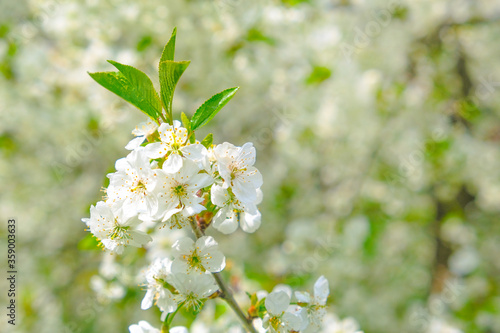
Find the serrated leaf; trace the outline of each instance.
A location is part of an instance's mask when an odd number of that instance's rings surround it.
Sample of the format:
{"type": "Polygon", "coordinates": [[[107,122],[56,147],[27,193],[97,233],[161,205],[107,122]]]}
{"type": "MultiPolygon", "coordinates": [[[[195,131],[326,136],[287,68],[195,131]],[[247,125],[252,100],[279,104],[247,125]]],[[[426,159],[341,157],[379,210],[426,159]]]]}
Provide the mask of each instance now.
{"type": "Polygon", "coordinates": [[[190,121],[189,119],[183,111],[181,114],[181,120],[183,125],[188,131],[189,133],[190,129],[190,121]]]}
{"type": "Polygon", "coordinates": [[[170,118],[172,118],[172,100],[176,85],[183,73],[189,65],[190,61],[184,61],[176,62],[171,60],[161,61],[159,67],[159,73],[161,93],[161,98],[165,109],[170,118]]]}
{"type": "Polygon", "coordinates": [[[110,60],[108,61],[120,71],[118,72],[102,72],[88,73],[93,79],[104,87],[124,99],[138,108],[156,121],[161,115],[161,102],[155,89],[152,82],[146,74],[139,70],[131,66],[125,65],[110,60]]]}
{"type": "Polygon", "coordinates": [[[160,63],[164,61],[169,60],[173,61],[174,59],[175,50],[176,34],[176,28],[174,28],[171,37],[168,42],[165,46],[161,56],[160,63]]]}
{"type": "Polygon", "coordinates": [[[203,103],[196,111],[191,120],[191,127],[193,131],[205,125],[225,106],[234,95],[239,88],[240,87],[233,87],[225,90],[213,96],[208,100],[203,103]]]}
{"type": "Polygon", "coordinates": [[[214,134],[210,133],[201,141],[201,144],[207,148],[207,149],[212,145],[213,141],[213,135],[214,134]]]}

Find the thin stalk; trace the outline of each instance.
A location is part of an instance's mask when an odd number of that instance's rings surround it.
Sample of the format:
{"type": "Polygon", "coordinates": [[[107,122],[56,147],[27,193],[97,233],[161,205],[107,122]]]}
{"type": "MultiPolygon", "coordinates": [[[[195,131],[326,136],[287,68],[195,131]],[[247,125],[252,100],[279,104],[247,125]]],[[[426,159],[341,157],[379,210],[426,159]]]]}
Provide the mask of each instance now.
{"type": "Polygon", "coordinates": [[[184,304],[184,302],[183,302],[181,303],[180,303],[175,311],[176,312],[170,313],[168,314],[165,319],[162,325],[161,329],[161,333],[169,333],[170,327],[173,320],[175,316],[179,310],[184,304]]]}
{"type": "MultiPolygon", "coordinates": [[[[226,285],[222,278],[221,273],[212,273],[220,289],[221,293],[220,297],[224,299],[230,307],[231,307],[238,317],[247,331],[251,333],[258,333],[255,329],[252,324],[252,320],[246,316],[239,306],[235,300],[231,291],[226,285]]],[[[194,233],[198,239],[204,235],[198,227],[196,223],[193,218],[190,218],[190,223],[194,233]]]]}

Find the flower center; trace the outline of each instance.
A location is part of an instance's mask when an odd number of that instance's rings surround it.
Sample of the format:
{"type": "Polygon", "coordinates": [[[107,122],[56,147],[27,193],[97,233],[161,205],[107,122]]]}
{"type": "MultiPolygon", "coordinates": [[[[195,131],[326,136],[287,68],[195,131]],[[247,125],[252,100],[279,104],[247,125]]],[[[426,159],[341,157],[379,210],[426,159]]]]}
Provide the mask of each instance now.
{"type": "Polygon", "coordinates": [[[198,297],[198,295],[197,295],[192,292],[185,296],[185,303],[186,307],[191,308],[196,311],[200,309],[200,306],[202,302],[198,297]]]}
{"type": "Polygon", "coordinates": [[[193,268],[199,268],[203,270],[204,272],[204,269],[202,265],[201,264],[201,259],[196,250],[195,250],[188,259],[188,265],[193,268]]]}
{"type": "Polygon", "coordinates": [[[131,189],[132,192],[136,192],[138,193],[145,194],[146,192],[146,187],[145,183],[141,180],[139,180],[136,185],[136,186],[131,189]]]}
{"type": "Polygon", "coordinates": [[[127,226],[119,226],[115,220],[115,225],[109,238],[113,240],[118,239],[129,239],[131,238],[129,233],[128,232],[129,227],[127,226]]]}
{"type": "Polygon", "coordinates": [[[175,195],[179,197],[185,195],[187,193],[186,188],[186,184],[179,184],[173,188],[173,193],[174,191],[175,195]]]}
{"type": "Polygon", "coordinates": [[[281,325],[281,321],[279,317],[276,317],[274,316],[270,318],[269,322],[271,326],[272,327],[276,330],[278,330],[281,325]]]}

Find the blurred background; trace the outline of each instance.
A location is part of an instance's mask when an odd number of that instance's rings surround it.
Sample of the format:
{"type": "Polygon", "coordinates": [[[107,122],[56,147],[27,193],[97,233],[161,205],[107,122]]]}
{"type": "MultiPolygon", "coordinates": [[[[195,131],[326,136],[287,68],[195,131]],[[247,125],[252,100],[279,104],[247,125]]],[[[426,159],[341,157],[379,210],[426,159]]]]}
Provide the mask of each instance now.
{"type": "MultiPolygon", "coordinates": [[[[330,280],[329,309],[341,317],[354,317],[366,333],[427,332],[500,332],[500,109],[500,5],[499,1],[438,0],[400,1],[298,0],[133,1],[111,0],[0,0],[0,204],[3,221],[15,216],[18,229],[18,324],[14,329],[1,317],[1,332],[127,332],[127,326],[145,318],[159,328],[159,312],[139,310],[143,294],[135,274],[148,263],[144,250],[130,251],[126,257],[108,257],[88,240],[81,218],[89,216],[89,207],[101,198],[106,174],[113,171],[115,160],[128,154],[124,147],[132,137],[131,130],[147,117],[93,81],[86,72],[114,70],[105,60],[111,59],[134,66],[150,74],[155,84],[159,56],[174,27],[178,27],[176,59],[193,61],[178,85],[173,110],[191,115],[204,100],[227,87],[240,86],[238,94],[198,137],[213,131],[215,143],[227,141],[240,145],[252,140],[257,150],[257,165],[264,178],[261,228],[254,234],[216,235],[226,255],[234,290],[271,290],[278,282],[309,290],[322,273],[330,280]]],[[[201,312],[207,322],[220,322],[226,309],[218,304],[201,312]]],[[[6,249],[6,226],[0,229],[1,248],[6,249]]],[[[178,323],[191,325],[188,313],[178,323]]],[[[221,328],[213,328],[210,332],[227,332],[221,328]]]]}

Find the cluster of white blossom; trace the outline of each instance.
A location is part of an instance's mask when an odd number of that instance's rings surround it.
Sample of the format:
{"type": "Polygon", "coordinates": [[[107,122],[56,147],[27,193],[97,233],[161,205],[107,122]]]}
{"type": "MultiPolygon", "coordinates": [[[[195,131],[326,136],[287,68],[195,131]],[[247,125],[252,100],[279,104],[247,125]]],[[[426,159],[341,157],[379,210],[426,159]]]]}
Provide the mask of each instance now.
{"type": "MultiPolygon", "coordinates": [[[[165,227],[192,230],[196,239],[184,235],[173,243],[170,257],[156,257],[144,273],[146,293],[141,304],[143,311],[155,305],[162,311],[161,321],[166,321],[168,314],[175,314],[181,306],[200,311],[205,299],[218,297],[223,292],[212,274],[220,272],[226,267],[226,260],[213,236],[204,236],[205,229],[211,225],[224,234],[231,234],[240,226],[243,231],[251,233],[260,228],[261,216],[257,206],[262,201],[262,176],[255,166],[256,152],[251,142],[238,147],[226,142],[219,145],[190,139],[189,131],[178,122],[157,124],[151,121],[138,125],[132,133],[136,136],[125,146],[131,153],[115,162],[116,172],[108,174],[109,182],[104,200],[90,207],[90,218],[82,218],[89,230],[98,240],[104,249],[111,253],[122,254],[126,246],[141,247],[154,240],[148,226],[165,227]]],[[[292,290],[287,286],[279,286],[264,299],[264,307],[249,316],[248,320],[258,326],[264,331],[275,332],[317,332],[321,327],[329,292],[328,281],[322,275],[315,284],[313,296],[306,292],[295,292],[296,302],[291,303],[292,290]]],[[[129,327],[130,332],[160,332],[144,321],[129,327]]],[[[170,332],[184,332],[185,328],[177,327],[170,332]]]]}
{"type": "MultiPolygon", "coordinates": [[[[245,232],[253,232],[259,228],[262,219],[256,205],[262,200],[262,176],[254,166],[255,160],[255,149],[250,142],[239,148],[229,143],[205,146],[198,142],[190,143],[187,129],[181,126],[180,122],[175,121],[173,125],[162,123],[158,128],[154,122],[141,123],[133,132],[137,136],[125,147],[132,150],[127,156],[116,161],[116,172],[108,174],[109,182],[104,200],[91,207],[91,216],[83,220],[106,249],[120,254],[127,245],[140,247],[152,240],[140,227],[141,222],[155,222],[179,229],[188,226],[198,213],[209,212],[213,215],[213,227],[226,234],[232,233],[240,226],[245,232]]],[[[184,239],[175,247],[179,254],[189,250],[189,239],[184,239]]],[[[223,255],[211,258],[222,262],[211,265],[209,271],[220,271],[223,267],[223,255]]],[[[213,238],[205,239],[205,246],[207,250],[217,245],[213,238]]]]}
{"type": "MultiPolygon", "coordinates": [[[[357,323],[351,319],[339,321],[334,317],[324,322],[324,318],[326,314],[326,304],[329,293],[329,285],[325,277],[321,276],[314,285],[314,294],[296,291],[292,303],[292,289],[286,285],[277,285],[271,293],[262,290],[257,293],[257,301],[264,304],[266,313],[262,318],[254,318],[253,323],[259,332],[281,333],[296,332],[306,332],[310,333],[323,331],[328,332],[334,331],[338,333],[363,333],[357,329],[357,323]]],[[[153,297],[157,300],[157,306],[163,311],[168,311],[177,308],[175,299],[179,299],[182,302],[195,301],[205,291],[205,297],[214,291],[213,286],[205,277],[208,275],[194,275],[189,277],[181,276],[182,279],[190,280],[192,293],[185,290],[181,291],[177,297],[173,295],[166,286],[176,285],[180,281],[171,275],[172,260],[156,260],[149,268],[146,274],[149,283],[147,294],[143,301],[143,308],[149,308],[152,304],[153,297]]],[[[160,331],[143,320],[137,325],[130,325],[130,333],[154,333],[160,331]]],[[[169,332],[188,332],[184,327],[175,327],[169,332]]]]}

